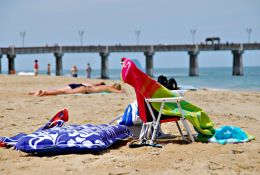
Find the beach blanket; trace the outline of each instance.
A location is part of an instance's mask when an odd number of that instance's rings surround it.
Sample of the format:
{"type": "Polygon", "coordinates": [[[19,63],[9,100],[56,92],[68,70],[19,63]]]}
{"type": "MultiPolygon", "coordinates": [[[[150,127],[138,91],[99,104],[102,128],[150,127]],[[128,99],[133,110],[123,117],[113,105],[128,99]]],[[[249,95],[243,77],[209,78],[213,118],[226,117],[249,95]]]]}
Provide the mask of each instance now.
{"type": "Polygon", "coordinates": [[[111,92],[98,92],[96,93],[84,94],[80,93],[72,94],[60,94],[56,96],[87,96],[97,94],[111,94],[111,92]]]}
{"type": "MultiPolygon", "coordinates": [[[[123,62],[122,68],[121,77],[124,82],[129,84],[135,89],[139,110],[140,117],[142,121],[146,122],[152,120],[148,110],[145,105],[144,98],[177,97],[180,95],[173,92],[164,87],[137,68],[135,64],[131,60],[126,58],[122,58],[122,64],[123,62]]],[[[198,141],[206,141],[214,135],[215,131],[214,124],[207,114],[200,108],[193,104],[187,101],[183,100],[180,104],[183,110],[185,118],[190,121],[190,122],[194,127],[198,133],[198,141]]],[[[181,117],[181,114],[178,108],[177,104],[170,103],[166,103],[161,113],[168,116],[177,116],[181,117]]],[[[160,105],[159,103],[152,103],[153,108],[159,111],[160,105]]]]}
{"type": "Polygon", "coordinates": [[[209,142],[217,143],[221,144],[232,143],[236,143],[247,142],[254,139],[254,136],[249,135],[249,134],[241,129],[241,128],[233,126],[223,126],[221,127],[216,129],[213,137],[209,139],[209,142]]]}
{"type": "Polygon", "coordinates": [[[90,124],[76,125],[61,126],[69,118],[60,114],[65,112],[60,112],[59,116],[63,116],[59,118],[56,114],[55,117],[42,127],[37,130],[31,134],[27,134],[21,133],[13,137],[0,137],[0,145],[6,147],[14,146],[15,149],[28,153],[34,153],[46,155],[47,154],[79,153],[84,152],[98,152],[108,148],[113,144],[118,141],[133,136],[126,126],[120,125],[110,125],[106,124],[94,125],[90,124]]]}

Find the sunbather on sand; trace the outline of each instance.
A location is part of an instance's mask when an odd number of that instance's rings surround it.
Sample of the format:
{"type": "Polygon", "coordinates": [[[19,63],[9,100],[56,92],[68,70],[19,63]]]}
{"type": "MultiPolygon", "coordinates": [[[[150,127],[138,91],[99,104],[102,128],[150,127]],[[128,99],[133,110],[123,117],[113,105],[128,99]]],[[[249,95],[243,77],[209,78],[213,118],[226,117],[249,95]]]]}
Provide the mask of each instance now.
{"type": "Polygon", "coordinates": [[[40,90],[32,92],[29,92],[29,95],[42,96],[56,95],[65,94],[86,94],[103,92],[122,93],[121,85],[117,83],[116,83],[111,86],[106,85],[105,83],[101,82],[102,83],[94,84],[88,83],[74,84],[70,84],[65,87],[60,89],[48,90],[40,90]]]}

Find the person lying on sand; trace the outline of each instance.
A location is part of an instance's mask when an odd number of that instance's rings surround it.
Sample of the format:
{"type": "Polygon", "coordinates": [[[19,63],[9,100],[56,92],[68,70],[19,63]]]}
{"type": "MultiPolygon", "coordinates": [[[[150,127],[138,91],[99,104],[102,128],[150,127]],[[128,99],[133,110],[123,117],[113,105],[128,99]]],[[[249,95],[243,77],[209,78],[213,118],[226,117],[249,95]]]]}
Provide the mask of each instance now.
{"type": "Polygon", "coordinates": [[[70,84],[65,87],[60,89],[48,90],[40,90],[32,92],[29,92],[29,95],[40,96],[58,95],[63,94],[86,94],[103,92],[120,93],[124,92],[123,91],[120,84],[116,83],[111,86],[106,85],[105,83],[101,82],[102,83],[94,84],[88,83],[74,84],[70,84]]]}

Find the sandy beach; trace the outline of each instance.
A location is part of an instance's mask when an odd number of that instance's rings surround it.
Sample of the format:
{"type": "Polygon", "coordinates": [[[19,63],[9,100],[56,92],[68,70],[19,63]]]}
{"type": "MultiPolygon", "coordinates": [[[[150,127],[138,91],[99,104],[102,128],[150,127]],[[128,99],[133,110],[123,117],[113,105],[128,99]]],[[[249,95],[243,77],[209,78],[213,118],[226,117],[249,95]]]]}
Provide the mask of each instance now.
{"type": "MultiPolygon", "coordinates": [[[[72,154],[47,157],[39,157],[30,155],[10,149],[0,148],[0,175],[18,174],[21,175],[31,175],[82,174],[196,174],[260,174],[260,121],[260,92],[232,91],[222,90],[203,89],[195,91],[190,91],[185,93],[185,99],[200,107],[206,111],[215,123],[215,127],[217,128],[223,125],[232,125],[240,127],[252,135],[257,139],[246,143],[221,145],[212,143],[202,143],[182,144],[180,137],[163,143],[163,148],[142,147],[133,149],[128,147],[129,142],[126,141],[99,154],[72,154]]],[[[0,136],[13,136],[20,132],[31,133],[43,125],[55,114],[62,109],[67,108],[69,112],[69,119],[68,124],[83,124],[87,123],[96,124],[108,123],[112,119],[119,114],[123,113],[128,104],[135,100],[135,95],[134,90],[130,86],[119,81],[103,80],[106,84],[111,84],[115,82],[120,82],[123,88],[126,92],[122,94],[103,94],[99,93],[79,96],[69,95],[38,97],[27,95],[29,91],[62,87],[70,83],[80,83],[86,80],[81,78],[46,76],[41,75],[37,77],[32,76],[4,75],[0,75],[0,136]]],[[[175,123],[167,123],[162,126],[164,132],[179,136],[175,123]]],[[[90,82],[99,82],[100,80],[91,79],[90,82]]]]}

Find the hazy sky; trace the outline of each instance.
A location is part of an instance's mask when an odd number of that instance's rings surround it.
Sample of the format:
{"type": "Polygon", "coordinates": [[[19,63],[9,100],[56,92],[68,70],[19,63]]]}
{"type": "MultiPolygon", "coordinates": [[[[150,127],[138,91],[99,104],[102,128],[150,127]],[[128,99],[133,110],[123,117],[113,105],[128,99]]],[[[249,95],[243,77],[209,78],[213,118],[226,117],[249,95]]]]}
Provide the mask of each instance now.
{"type": "MultiPolygon", "coordinates": [[[[196,30],[195,39],[196,42],[204,42],[206,37],[212,36],[216,36],[220,37],[222,42],[248,42],[248,34],[245,28],[251,28],[251,42],[260,42],[260,0],[219,0],[215,1],[209,0],[162,0],[158,1],[154,0],[0,0],[0,47],[8,47],[11,45],[22,46],[22,39],[20,32],[26,31],[24,39],[25,46],[35,46],[54,45],[56,42],[60,45],[80,45],[80,39],[79,30],[84,30],[83,41],[84,45],[96,45],[133,44],[137,44],[137,38],[135,34],[135,30],[141,30],[140,39],[140,44],[183,44],[192,43],[191,29],[196,30]]],[[[154,67],[188,67],[189,63],[189,55],[185,52],[156,52],[154,56],[154,67]]],[[[203,67],[222,66],[231,67],[233,61],[231,51],[221,52],[200,52],[199,57],[199,67],[203,67]]],[[[74,63],[81,69],[85,68],[88,61],[94,69],[100,68],[100,56],[97,54],[64,54],[63,61],[63,69],[69,69],[74,63]]],[[[48,62],[52,64],[54,69],[55,61],[55,57],[51,54],[45,54],[41,55],[17,55],[15,62],[15,66],[17,70],[32,69],[34,59],[38,59],[40,63],[40,69],[45,70],[48,62]]],[[[138,59],[144,68],[145,64],[145,57],[143,53],[111,53],[109,57],[109,68],[120,68],[119,60],[122,56],[138,59]]],[[[255,65],[260,66],[260,51],[246,51],[243,56],[245,66],[251,66],[255,65]]],[[[3,55],[2,62],[2,69],[7,71],[7,58],[3,55]]]]}

